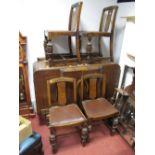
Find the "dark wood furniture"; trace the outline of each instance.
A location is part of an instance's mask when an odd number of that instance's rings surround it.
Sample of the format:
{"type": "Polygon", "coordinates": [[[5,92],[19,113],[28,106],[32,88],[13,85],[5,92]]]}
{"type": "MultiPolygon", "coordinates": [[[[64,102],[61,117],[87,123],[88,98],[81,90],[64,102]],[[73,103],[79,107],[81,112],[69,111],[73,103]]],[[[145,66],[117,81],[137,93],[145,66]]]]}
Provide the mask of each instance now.
{"type": "Polygon", "coordinates": [[[82,76],[80,80],[78,80],[77,85],[78,92],[80,100],[79,104],[81,104],[81,106],[80,106],[83,110],[85,114],[87,117],[89,124],[89,129],[91,129],[91,125],[93,121],[106,120],[112,119],[111,120],[112,124],[111,129],[112,127],[112,134],[116,132],[116,130],[118,123],[118,115],[119,113],[117,109],[105,98],[106,90],[106,74],[94,73],[92,74],[87,74],[82,76]]]}
{"type": "Polygon", "coordinates": [[[89,59],[93,59],[94,56],[99,57],[103,56],[104,57],[101,52],[101,40],[103,37],[110,38],[110,52],[109,57],[107,57],[105,58],[111,61],[114,61],[113,56],[113,46],[114,32],[116,16],[118,8],[118,6],[111,6],[103,9],[101,17],[99,31],[96,32],[92,31],[81,31],[80,34],[81,37],[87,37],[88,39],[88,43],[86,49],[86,53],[81,53],[81,57],[85,57],[89,59]],[[95,51],[93,50],[91,40],[92,42],[92,37],[98,37],[98,51],[95,51]]]}
{"type": "Polygon", "coordinates": [[[119,65],[112,62],[108,62],[108,63],[102,59],[102,61],[97,60],[97,62],[96,63],[94,60],[92,64],[88,64],[87,61],[80,63],[76,61],[69,62],[69,61],[64,64],[64,61],[63,63],[61,62],[57,63],[51,67],[48,66],[47,61],[44,60],[36,61],[33,66],[34,86],[35,88],[36,104],[37,113],[39,114],[43,114],[44,113],[44,109],[48,109],[47,87],[46,85],[48,80],[52,78],[56,78],[62,76],[62,75],[76,78],[77,80],[81,77],[83,70],[90,70],[95,67],[101,67],[102,69],[102,73],[104,73],[106,75],[107,79],[107,85],[105,97],[107,98],[111,98],[113,95],[115,88],[118,87],[118,83],[120,74],[120,67],[119,65]],[[70,70],[70,73],[66,74],[68,73],[63,73],[64,71],[62,70],[68,70],[69,73],[70,70]]]}
{"type": "Polygon", "coordinates": [[[126,65],[125,70],[123,77],[122,84],[122,88],[116,88],[116,96],[115,105],[118,109],[120,113],[119,120],[118,130],[120,134],[130,146],[135,147],[135,68],[127,66],[126,65]],[[127,71],[128,71],[131,70],[133,71],[133,80],[131,84],[125,87],[124,86],[125,78],[127,71]]]}
{"type": "Polygon", "coordinates": [[[47,59],[50,67],[53,63],[56,63],[52,61],[54,60],[52,59],[56,59],[63,59],[65,61],[64,59],[69,58],[76,58],[80,59],[79,38],[79,30],[80,18],[81,10],[83,2],[79,2],[72,5],[71,8],[70,14],[69,21],[68,31],[46,31],[44,32],[48,34],[46,35],[45,36],[44,47],[46,59],[46,61],[47,59]],[[64,53],[62,50],[61,54],[55,53],[54,52],[52,40],[57,37],[61,37],[62,36],[66,36],[68,37],[69,53],[64,53]],[[72,46],[72,37],[74,36],[76,40],[76,56],[73,55],[72,46]]]}
{"type": "Polygon", "coordinates": [[[57,152],[57,143],[56,141],[58,136],[57,129],[61,128],[70,127],[81,127],[81,141],[83,145],[85,145],[87,141],[88,137],[88,132],[86,124],[86,119],[84,115],[79,108],[76,103],[77,98],[76,89],[76,80],[75,78],[67,77],[61,77],[57,78],[53,78],[49,80],[47,80],[48,103],[50,108],[49,109],[49,121],[50,137],[50,141],[52,145],[53,154],[57,152]]]}
{"type": "Polygon", "coordinates": [[[31,104],[30,93],[29,89],[28,76],[27,61],[26,56],[26,47],[27,41],[25,36],[23,36],[19,31],[19,114],[25,117],[34,116],[33,110],[31,104]]]}

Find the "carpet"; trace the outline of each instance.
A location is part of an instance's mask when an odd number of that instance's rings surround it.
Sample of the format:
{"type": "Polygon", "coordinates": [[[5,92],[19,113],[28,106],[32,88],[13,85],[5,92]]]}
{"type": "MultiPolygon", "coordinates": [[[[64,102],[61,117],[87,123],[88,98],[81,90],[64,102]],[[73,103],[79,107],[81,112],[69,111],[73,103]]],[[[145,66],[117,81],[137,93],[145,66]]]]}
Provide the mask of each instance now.
{"type": "MultiPolygon", "coordinates": [[[[133,149],[120,137],[120,135],[116,133],[113,137],[112,135],[111,137],[109,129],[104,125],[104,123],[99,124],[101,125],[95,126],[90,134],[90,141],[84,148],[81,144],[80,141],[80,137],[78,133],[74,133],[64,136],[60,137],[59,136],[57,140],[58,144],[58,153],[57,151],[56,155],[134,155],[135,153],[133,149]]],[[[38,116],[35,117],[30,119],[32,123],[32,126],[33,130],[37,132],[41,135],[42,139],[44,154],[45,155],[52,155],[51,146],[49,142],[49,130],[46,124],[40,123],[39,118],[38,116]]]]}

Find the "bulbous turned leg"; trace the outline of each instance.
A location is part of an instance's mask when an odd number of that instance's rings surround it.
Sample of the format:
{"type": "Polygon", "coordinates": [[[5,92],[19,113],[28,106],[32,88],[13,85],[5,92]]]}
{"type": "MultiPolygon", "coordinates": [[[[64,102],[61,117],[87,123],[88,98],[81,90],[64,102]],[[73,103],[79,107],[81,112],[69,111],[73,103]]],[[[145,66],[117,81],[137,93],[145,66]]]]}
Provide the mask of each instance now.
{"type": "Polygon", "coordinates": [[[119,121],[117,116],[116,119],[115,117],[112,121],[112,126],[111,135],[114,135],[116,132],[116,130],[118,126],[119,121]]]}
{"type": "Polygon", "coordinates": [[[52,152],[55,153],[57,152],[58,147],[57,147],[56,134],[55,132],[52,132],[50,136],[50,142],[52,146],[52,152]]]}
{"type": "Polygon", "coordinates": [[[88,128],[87,127],[83,127],[81,133],[82,131],[81,136],[81,142],[83,146],[85,146],[88,140],[88,128]]]}

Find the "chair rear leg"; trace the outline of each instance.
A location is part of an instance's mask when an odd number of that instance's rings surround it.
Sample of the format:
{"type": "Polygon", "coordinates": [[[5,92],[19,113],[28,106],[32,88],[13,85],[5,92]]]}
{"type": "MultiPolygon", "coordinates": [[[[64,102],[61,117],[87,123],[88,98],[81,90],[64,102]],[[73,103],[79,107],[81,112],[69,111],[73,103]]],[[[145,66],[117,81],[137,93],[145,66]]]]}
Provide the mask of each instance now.
{"type": "Polygon", "coordinates": [[[117,127],[118,129],[118,125],[119,121],[117,116],[116,118],[113,118],[112,122],[112,126],[111,135],[114,135],[116,132],[117,127]]]}
{"type": "Polygon", "coordinates": [[[89,135],[88,131],[88,127],[87,126],[83,126],[82,128],[81,135],[81,142],[83,146],[85,146],[89,138],[89,137],[88,133],[89,135]]]}
{"type": "Polygon", "coordinates": [[[92,126],[91,121],[88,121],[88,131],[91,132],[92,130],[92,126]]]}
{"type": "Polygon", "coordinates": [[[50,142],[52,146],[52,152],[55,153],[56,153],[58,149],[57,142],[56,137],[57,139],[56,134],[56,133],[55,129],[51,129],[50,142]]]}

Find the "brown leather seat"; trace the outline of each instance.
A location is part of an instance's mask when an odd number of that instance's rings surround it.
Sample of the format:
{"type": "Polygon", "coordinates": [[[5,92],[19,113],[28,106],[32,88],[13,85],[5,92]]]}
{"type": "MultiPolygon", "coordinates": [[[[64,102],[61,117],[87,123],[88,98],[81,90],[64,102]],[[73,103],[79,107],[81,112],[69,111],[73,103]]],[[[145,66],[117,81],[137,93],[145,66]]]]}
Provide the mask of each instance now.
{"type": "Polygon", "coordinates": [[[75,124],[81,124],[81,122],[85,122],[86,120],[85,116],[83,114],[79,108],[76,104],[68,104],[70,105],[62,106],[57,106],[50,108],[49,112],[50,114],[49,120],[50,126],[59,127],[70,126],[68,125],[75,124]]]}
{"type": "Polygon", "coordinates": [[[87,117],[92,120],[97,120],[111,118],[109,117],[116,115],[117,117],[118,111],[114,106],[113,108],[113,105],[111,103],[104,98],[98,98],[100,99],[91,100],[87,100],[82,102],[83,107],[85,112],[86,112],[87,117]]]}

